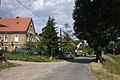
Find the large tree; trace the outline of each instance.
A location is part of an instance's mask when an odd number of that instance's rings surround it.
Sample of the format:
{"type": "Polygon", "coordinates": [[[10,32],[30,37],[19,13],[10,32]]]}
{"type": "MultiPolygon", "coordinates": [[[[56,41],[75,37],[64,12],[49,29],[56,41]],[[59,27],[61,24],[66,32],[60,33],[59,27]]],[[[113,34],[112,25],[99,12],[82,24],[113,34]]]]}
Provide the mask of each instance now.
{"type": "Polygon", "coordinates": [[[50,57],[56,56],[58,52],[58,38],[55,25],[56,25],[55,20],[54,18],[49,17],[48,21],[46,25],[42,30],[43,43],[46,48],[47,48],[47,52],[50,57]]]}
{"type": "Polygon", "coordinates": [[[118,0],[76,0],[75,3],[75,8],[73,14],[74,23],[74,27],[75,35],[78,37],[76,38],[87,40],[89,44],[89,46],[93,47],[97,52],[99,48],[102,48],[109,44],[110,41],[116,41],[117,38],[120,34],[120,1],[118,0]]]}

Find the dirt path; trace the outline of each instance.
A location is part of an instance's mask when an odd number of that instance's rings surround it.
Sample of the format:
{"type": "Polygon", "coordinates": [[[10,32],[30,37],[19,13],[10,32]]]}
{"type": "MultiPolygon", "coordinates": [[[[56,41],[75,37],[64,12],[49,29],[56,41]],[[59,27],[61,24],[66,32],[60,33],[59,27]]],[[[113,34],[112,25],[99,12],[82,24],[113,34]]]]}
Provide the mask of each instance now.
{"type": "Polygon", "coordinates": [[[22,66],[20,66],[4,70],[0,72],[0,80],[33,80],[38,77],[42,77],[50,73],[54,73],[55,70],[62,66],[65,66],[63,65],[70,63],[68,62],[57,62],[43,63],[31,62],[17,61],[11,61],[9,62],[15,63],[22,64],[22,66]]]}

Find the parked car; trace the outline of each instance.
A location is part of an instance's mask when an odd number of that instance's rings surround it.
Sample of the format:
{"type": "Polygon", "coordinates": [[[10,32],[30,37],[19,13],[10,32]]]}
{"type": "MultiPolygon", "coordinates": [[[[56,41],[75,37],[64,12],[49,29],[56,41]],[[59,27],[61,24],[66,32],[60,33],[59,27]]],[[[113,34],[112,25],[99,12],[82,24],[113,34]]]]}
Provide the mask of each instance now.
{"type": "Polygon", "coordinates": [[[62,55],[64,55],[64,58],[70,59],[68,58],[74,58],[73,54],[70,52],[66,52],[62,55]]]}

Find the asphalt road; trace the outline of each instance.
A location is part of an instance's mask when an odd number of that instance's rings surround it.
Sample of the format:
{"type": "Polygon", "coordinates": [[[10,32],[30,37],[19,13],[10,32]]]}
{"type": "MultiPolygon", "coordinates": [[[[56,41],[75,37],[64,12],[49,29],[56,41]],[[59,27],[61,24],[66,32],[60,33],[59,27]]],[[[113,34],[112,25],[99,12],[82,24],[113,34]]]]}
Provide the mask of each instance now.
{"type": "Polygon", "coordinates": [[[51,73],[41,78],[41,77],[34,80],[93,80],[93,77],[88,66],[92,58],[93,60],[94,56],[90,56],[88,57],[83,57],[69,61],[70,63],[60,67],[53,71],[53,73],[51,73]]]}

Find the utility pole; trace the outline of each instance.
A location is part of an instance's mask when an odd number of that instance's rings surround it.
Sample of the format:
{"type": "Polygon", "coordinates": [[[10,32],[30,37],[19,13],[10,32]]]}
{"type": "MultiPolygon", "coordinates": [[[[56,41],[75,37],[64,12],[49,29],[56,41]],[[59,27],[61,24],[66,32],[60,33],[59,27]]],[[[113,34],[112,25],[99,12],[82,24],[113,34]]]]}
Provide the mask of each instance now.
{"type": "Polygon", "coordinates": [[[0,9],[1,7],[1,0],[0,1],[0,9]]]}
{"type": "Polygon", "coordinates": [[[62,29],[60,27],[60,54],[62,54],[62,29]]]}
{"type": "Polygon", "coordinates": [[[1,13],[2,5],[2,0],[0,0],[0,11],[1,13]]]}

